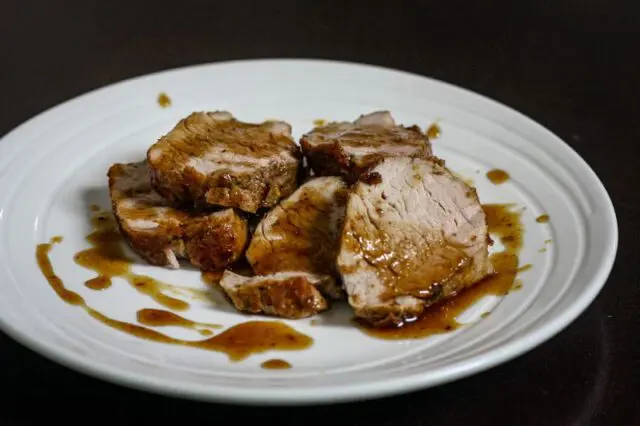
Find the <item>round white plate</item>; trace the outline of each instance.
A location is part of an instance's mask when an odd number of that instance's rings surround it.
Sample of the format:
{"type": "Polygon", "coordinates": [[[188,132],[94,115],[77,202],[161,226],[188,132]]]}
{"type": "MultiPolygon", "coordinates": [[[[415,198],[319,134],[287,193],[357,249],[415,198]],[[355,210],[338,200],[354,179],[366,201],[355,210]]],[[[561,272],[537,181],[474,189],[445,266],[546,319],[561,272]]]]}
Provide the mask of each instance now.
{"type": "MultiPolygon", "coordinates": [[[[479,95],[420,76],[368,66],[312,60],[256,60],[197,66],[149,75],[103,88],[62,104],[26,122],[0,140],[0,324],[7,333],[30,348],[62,364],[109,381],[156,392],[206,400],[267,404],[317,403],[360,399],[400,393],[444,383],[490,368],[530,350],[563,329],[589,305],[606,281],[617,251],[617,226],[613,206],[601,182],[583,160],[554,134],[515,111],[479,95]],[[451,333],[410,341],[385,341],[366,336],[350,323],[351,314],[345,305],[319,317],[318,326],[308,320],[288,321],[294,328],[313,337],[315,345],[303,351],[265,353],[231,364],[225,354],[140,340],[112,329],[58,298],[39,271],[34,254],[36,245],[60,234],[65,240],[52,251],[52,262],[67,286],[83,295],[89,304],[112,318],[134,322],[136,309],[159,306],[117,279],[111,289],[99,293],[85,288],[83,282],[94,275],[72,262],[73,254],[87,246],[84,237],[89,230],[87,205],[109,206],[105,172],[112,163],[141,160],[148,146],[192,110],[229,110],[244,122],[278,118],[292,123],[296,137],[311,128],[315,119],[352,120],[360,114],[388,108],[399,123],[424,127],[437,120],[443,135],[434,143],[436,152],[456,172],[474,181],[482,203],[508,202],[524,208],[525,244],[520,263],[533,263],[533,269],[520,274],[524,287],[502,298],[486,297],[459,318],[469,324],[451,333]],[[505,168],[513,177],[505,185],[492,185],[484,175],[491,168],[505,168]],[[263,370],[259,364],[269,358],[284,358],[295,366],[289,370],[263,370]],[[166,92],[174,103],[168,108],[161,108],[156,101],[160,92],[166,92]],[[551,215],[549,224],[537,224],[534,218],[543,213],[551,215]],[[491,309],[493,314],[481,320],[480,314],[491,309]]],[[[184,316],[201,321],[231,325],[248,320],[221,302],[216,306],[206,302],[194,303],[184,316]]],[[[138,263],[133,270],[182,286],[204,287],[195,269],[171,271],[138,263]]],[[[175,337],[200,339],[194,331],[172,328],[161,330],[175,337]]]]}

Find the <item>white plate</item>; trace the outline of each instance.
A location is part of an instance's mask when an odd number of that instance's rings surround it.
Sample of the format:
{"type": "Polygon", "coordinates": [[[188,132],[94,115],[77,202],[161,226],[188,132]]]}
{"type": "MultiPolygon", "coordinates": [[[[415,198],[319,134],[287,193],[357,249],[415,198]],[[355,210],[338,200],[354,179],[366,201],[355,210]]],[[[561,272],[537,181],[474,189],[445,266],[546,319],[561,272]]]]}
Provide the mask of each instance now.
{"type": "MultiPolygon", "coordinates": [[[[524,116],[489,99],[443,83],[407,73],[354,64],[301,60],[262,60],[214,64],[169,71],[130,80],[86,94],[39,115],[5,136],[0,143],[0,323],[6,332],[30,348],[65,365],[106,380],[156,392],[207,400],[270,404],[316,403],[359,399],[395,394],[448,382],[484,370],[524,353],[562,330],[588,306],[606,281],[617,251],[617,227],[614,209],[602,184],[584,161],[555,135],[524,116]],[[296,136],[312,127],[314,118],[351,120],[364,112],[388,108],[400,123],[426,126],[437,119],[443,134],[435,143],[435,150],[454,171],[474,180],[482,202],[512,202],[527,209],[522,213],[526,232],[521,262],[535,265],[521,276],[524,288],[501,299],[487,297],[461,316],[469,325],[450,333],[411,341],[385,341],[368,337],[352,326],[346,306],[320,317],[321,325],[312,326],[309,320],[289,321],[296,329],[313,337],[316,343],[306,351],[255,354],[243,362],[232,363],[221,353],[143,341],[109,328],[56,297],[35,263],[34,248],[56,234],[65,238],[52,252],[53,266],[69,287],[85,296],[89,304],[113,318],[134,322],[136,309],[159,306],[120,281],[104,293],[84,289],[83,282],[94,274],[74,264],[72,254],[86,247],[87,206],[92,203],[109,206],[105,174],[111,163],[138,160],[155,140],[191,111],[227,109],[246,122],[278,117],[292,123],[296,136]],[[483,173],[494,167],[506,169],[513,179],[500,186],[490,184],[483,173]],[[291,370],[263,370],[259,363],[278,356],[294,364],[291,370]],[[172,107],[161,109],[155,99],[164,91],[173,99],[172,107]],[[552,220],[544,226],[534,221],[541,213],[548,213],[552,220]],[[553,240],[545,253],[538,252],[549,238],[553,240]],[[493,308],[491,316],[480,320],[480,313],[493,308]]],[[[230,309],[200,302],[184,315],[195,320],[231,325],[247,320],[230,309]]],[[[170,271],[138,264],[134,270],[183,286],[204,287],[196,270],[170,271]]],[[[173,336],[198,339],[191,330],[166,329],[173,336]]]]}

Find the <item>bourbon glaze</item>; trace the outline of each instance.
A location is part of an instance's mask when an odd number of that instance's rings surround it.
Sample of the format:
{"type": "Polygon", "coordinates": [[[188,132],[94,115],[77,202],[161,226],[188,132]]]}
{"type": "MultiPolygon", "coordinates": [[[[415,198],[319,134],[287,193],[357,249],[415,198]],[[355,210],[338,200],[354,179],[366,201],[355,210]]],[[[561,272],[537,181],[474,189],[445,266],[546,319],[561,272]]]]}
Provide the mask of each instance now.
{"type": "MultiPolygon", "coordinates": [[[[94,215],[90,220],[94,230],[85,238],[93,247],[79,252],[74,256],[75,262],[81,266],[96,272],[98,276],[85,282],[86,287],[95,290],[103,290],[112,286],[112,277],[119,277],[123,278],[138,291],[149,296],[161,305],[174,310],[185,310],[189,308],[189,304],[182,300],[166,295],[164,291],[179,290],[176,287],[147,276],[131,273],[132,260],[127,257],[123,249],[121,235],[118,231],[113,217],[108,213],[102,212],[94,215]]],[[[193,290],[180,289],[180,291],[189,291],[193,290]]]]}
{"type": "Polygon", "coordinates": [[[162,92],[163,93],[160,93],[157,99],[158,104],[163,108],[167,108],[167,107],[171,106],[172,102],[168,95],[166,93],[162,92]]]}
{"type": "Polygon", "coordinates": [[[434,140],[440,137],[441,135],[441,128],[436,123],[432,123],[427,129],[426,132],[425,132],[429,140],[434,140]]]}
{"type": "Polygon", "coordinates": [[[550,215],[544,214],[542,215],[541,215],[536,218],[536,222],[541,223],[547,223],[549,220],[549,216],[550,215]]]}
{"type": "Polygon", "coordinates": [[[292,368],[291,364],[288,362],[284,360],[280,359],[271,359],[262,363],[261,366],[264,369],[288,369],[292,368]]]}
{"type": "Polygon", "coordinates": [[[486,175],[490,182],[496,185],[499,185],[509,180],[510,176],[506,171],[499,169],[494,169],[489,171],[486,175]]]}
{"type": "Polygon", "coordinates": [[[504,246],[504,250],[490,255],[490,259],[494,267],[495,273],[452,298],[427,308],[424,314],[418,318],[406,322],[400,327],[375,328],[357,320],[360,330],[373,337],[390,340],[423,338],[430,335],[442,333],[457,329],[461,324],[457,322],[456,317],[480,299],[488,295],[503,296],[520,283],[516,279],[519,263],[519,254],[522,247],[524,230],[521,220],[520,212],[514,211],[511,204],[488,204],[483,206],[486,215],[490,234],[498,237],[504,246]]]}
{"type": "Polygon", "coordinates": [[[216,329],[223,328],[223,326],[219,324],[203,323],[190,320],[180,316],[172,312],[163,310],[147,308],[136,311],[137,321],[141,324],[149,326],[161,327],[164,326],[176,326],[186,328],[195,329],[201,331],[206,331],[204,330],[200,330],[199,327],[212,328],[216,329]]]}
{"type": "Polygon", "coordinates": [[[49,255],[55,242],[38,244],[36,251],[36,258],[41,271],[56,294],[63,300],[69,304],[82,307],[89,315],[106,325],[112,328],[133,336],[150,341],[197,348],[224,353],[233,361],[239,361],[252,354],[265,352],[269,350],[300,350],[308,348],[313,344],[313,339],[278,321],[250,321],[232,326],[220,334],[203,340],[195,341],[176,339],[146,327],[117,320],[108,317],[87,305],[84,299],[77,293],[66,288],[62,280],[55,273],[49,255]]]}

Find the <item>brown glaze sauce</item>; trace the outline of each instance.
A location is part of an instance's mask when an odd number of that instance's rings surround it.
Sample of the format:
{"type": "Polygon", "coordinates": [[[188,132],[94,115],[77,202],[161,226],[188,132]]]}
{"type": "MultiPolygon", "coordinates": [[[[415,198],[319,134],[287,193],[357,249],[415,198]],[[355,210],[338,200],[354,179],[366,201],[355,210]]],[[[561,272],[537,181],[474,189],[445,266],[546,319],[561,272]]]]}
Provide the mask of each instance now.
{"type": "Polygon", "coordinates": [[[427,129],[426,132],[425,132],[429,140],[434,140],[440,137],[442,132],[441,133],[441,128],[436,123],[432,123],[427,129]]]}
{"type": "Polygon", "coordinates": [[[61,236],[55,236],[51,238],[51,243],[56,244],[61,243],[63,241],[63,237],[61,236]]]}
{"type": "Polygon", "coordinates": [[[271,359],[262,363],[261,366],[264,369],[288,369],[292,368],[291,364],[288,362],[284,360],[280,359],[271,359]]]}
{"type": "Polygon", "coordinates": [[[171,106],[172,102],[168,95],[163,92],[158,95],[157,101],[159,105],[163,108],[167,108],[167,107],[171,106]]]}
{"type": "Polygon", "coordinates": [[[56,244],[52,242],[38,245],[36,249],[36,258],[41,271],[49,283],[51,287],[60,298],[69,304],[82,307],[89,315],[112,328],[136,337],[156,342],[192,347],[224,353],[233,361],[239,361],[255,353],[261,353],[271,350],[300,350],[308,348],[313,344],[313,339],[278,321],[250,321],[233,326],[218,335],[199,341],[191,341],[173,338],[149,328],[117,320],[110,318],[88,306],[83,298],[75,292],[67,289],[60,277],[55,274],[49,255],[54,244],[56,244]]]}
{"type": "Polygon", "coordinates": [[[91,220],[93,231],[85,238],[93,247],[76,253],[74,257],[75,262],[81,266],[96,272],[98,276],[85,282],[86,287],[95,290],[103,290],[111,286],[113,277],[119,277],[123,278],[138,291],[149,296],[161,305],[174,310],[185,310],[189,308],[189,304],[182,300],[164,294],[163,290],[172,290],[172,286],[147,276],[138,275],[131,272],[132,260],[127,257],[123,249],[121,236],[117,229],[114,219],[109,213],[101,212],[93,216],[91,220]]]}
{"type": "Polygon", "coordinates": [[[504,183],[509,180],[510,176],[506,171],[499,169],[494,169],[489,171],[486,175],[490,182],[496,185],[498,185],[504,183]]]}
{"type": "Polygon", "coordinates": [[[542,215],[541,215],[536,218],[536,222],[541,223],[547,223],[549,220],[549,216],[550,215],[544,214],[542,215]]]}
{"type": "Polygon", "coordinates": [[[186,328],[197,329],[200,327],[212,328],[216,329],[224,327],[219,324],[202,323],[193,321],[180,316],[172,312],[163,310],[146,308],[148,309],[142,309],[137,311],[137,320],[140,324],[159,327],[164,326],[177,326],[186,328]]]}
{"type": "Polygon", "coordinates": [[[518,273],[519,255],[523,242],[523,229],[520,212],[514,211],[511,205],[488,204],[483,206],[488,222],[489,232],[500,239],[504,247],[503,251],[491,254],[490,258],[495,270],[495,274],[486,278],[475,285],[463,291],[459,295],[428,308],[421,317],[408,321],[400,327],[374,328],[358,321],[359,329],[373,337],[390,340],[405,339],[416,339],[453,330],[461,326],[456,319],[458,315],[485,296],[489,295],[504,296],[513,288],[519,284],[515,277],[518,273]]]}
{"type": "Polygon", "coordinates": [[[218,288],[221,279],[224,271],[201,271],[201,280],[208,286],[212,288],[218,288]]]}
{"type": "Polygon", "coordinates": [[[103,290],[111,287],[112,283],[110,277],[104,275],[100,275],[96,277],[88,280],[84,283],[87,288],[94,290],[103,290]]]}

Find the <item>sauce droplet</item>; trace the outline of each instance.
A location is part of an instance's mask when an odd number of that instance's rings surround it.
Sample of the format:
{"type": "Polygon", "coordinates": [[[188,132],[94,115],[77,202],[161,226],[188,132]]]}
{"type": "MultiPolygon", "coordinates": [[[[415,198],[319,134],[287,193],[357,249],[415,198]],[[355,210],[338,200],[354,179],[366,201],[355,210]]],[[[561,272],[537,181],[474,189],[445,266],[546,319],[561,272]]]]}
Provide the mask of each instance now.
{"type": "Polygon", "coordinates": [[[51,238],[51,243],[56,244],[58,244],[62,242],[63,241],[63,237],[61,236],[55,236],[51,238]]]}
{"type": "Polygon", "coordinates": [[[544,214],[542,215],[541,215],[536,218],[536,222],[541,223],[547,223],[549,220],[549,216],[550,215],[544,214]]]}
{"type": "Polygon", "coordinates": [[[313,121],[313,124],[318,127],[323,126],[327,124],[327,120],[321,119],[317,119],[313,121]]]}
{"type": "Polygon", "coordinates": [[[266,361],[261,364],[261,367],[265,369],[288,369],[292,368],[291,364],[288,362],[284,360],[280,359],[271,359],[266,361]]]}
{"type": "Polygon", "coordinates": [[[167,108],[167,107],[171,106],[172,102],[168,95],[166,93],[162,92],[163,93],[160,93],[157,99],[158,104],[163,108],[167,108]]]}
{"type": "Polygon", "coordinates": [[[111,278],[108,276],[100,275],[85,282],[85,286],[90,289],[95,290],[103,290],[111,287],[112,283],[111,278]]]}
{"type": "Polygon", "coordinates": [[[510,176],[506,171],[499,169],[494,169],[489,171],[486,175],[490,182],[496,185],[502,184],[509,180],[510,176]]]}
{"type": "Polygon", "coordinates": [[[440,137],[441,135],[441,128],[436,123],[432,123],[428,128],[427,127],[426,134],[429,140],[434,140],[440,137]]]}

